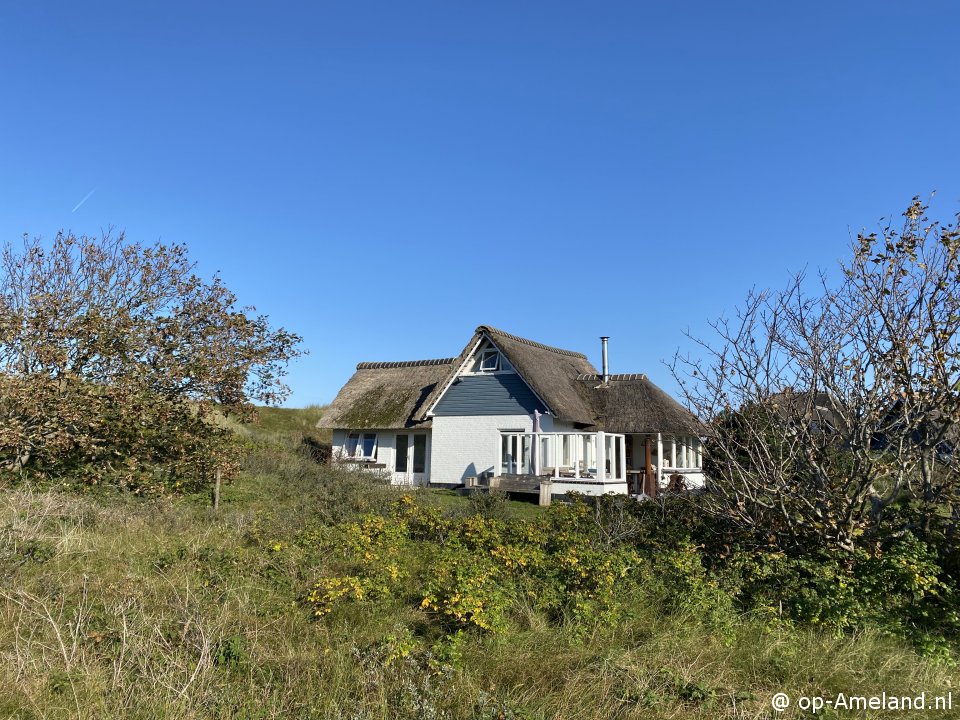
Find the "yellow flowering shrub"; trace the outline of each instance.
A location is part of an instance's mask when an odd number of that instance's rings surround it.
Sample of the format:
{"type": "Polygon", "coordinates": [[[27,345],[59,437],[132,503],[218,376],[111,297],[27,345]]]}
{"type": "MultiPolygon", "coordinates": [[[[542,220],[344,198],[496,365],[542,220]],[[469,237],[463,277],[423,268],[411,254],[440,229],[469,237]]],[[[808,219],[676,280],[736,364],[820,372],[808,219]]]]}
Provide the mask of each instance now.
{"type": "Polygon", "coordinates": [[[335,544],[342,555],[346,573],[322,578],[315,583],[307,597],[316,617],[325,617],[339,602],[352,601],[356,602],[393,596],[399,584],[408,576],[404,566],[403,556],[409,544],[408,530],[405,521],[368,514],[360,517],[357,521],[340,526],[341,534],[335,544]]]}
{"type": "Polygon", "coordinates": [[[555,619],[567,619],[586,624],[613,623],[628,605],[634,584],[631,574],[641,563],[638,555],[629,548],[602,549],[595,546],[590,536],[591,511],[582,502],[556,508],[533,520],[503,520],[478,515],[445,519],[438,508],[420,506],[411,495],[404,495],[392,505],[387,516],[365,515],[340,527],[341,538],[337,546],[343,556],[343,572],[317,581],[308,598],[317,617],[324,617],[339,603],[397,597],[417,606],[449,631],[471,629],[498,633],[506,627],[511,611],[520,602],[555,619]]]}
{"type": "Polygon", "coordinates": [[[405,494],[394,504],[391,510],[391,518],[405,522],[408,536],[412,539],[442,542],[449,533],[451,522],[443,518],[441,509],[437,507],[426,507],[419,505],[411,495],[405,494]]]}
{"type": "Polygon", "coordinates": [[[505,616],[510,600],[510,595],[504,582],[503,568],[488,556],[465,553],[457,547],[441,553],[433,567],[427,581],[424,596],[420,603],[422,609],[435,612],[444,620],[458,627],[473,627],[483,630],[494,631],[503,630],[505,623],[505,616]]]}
{"type": "Polygon", "coordinates": [[[363,600],[368,594],[364,579],[355,576],[334,577],[322,578],[315,584],[307,597],[307,601],[313,606],[313,613],[315,617],[322,618],[330,613],[338,601],[345,598],[357,601],[363,600]]]}

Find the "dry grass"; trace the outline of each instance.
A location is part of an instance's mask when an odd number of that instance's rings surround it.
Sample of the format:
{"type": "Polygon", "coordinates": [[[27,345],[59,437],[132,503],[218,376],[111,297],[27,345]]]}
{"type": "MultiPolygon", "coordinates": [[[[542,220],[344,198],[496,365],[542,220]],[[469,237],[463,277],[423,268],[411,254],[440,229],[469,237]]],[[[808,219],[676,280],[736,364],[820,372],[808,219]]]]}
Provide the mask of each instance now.
{"type": "MultiPolygon", "coordinates": [[[[902,645],[873,633],[839,638],[810,630],[770,629],[758,620],[739,617],[719,626],[694,609],[666,615],[656,606],[639,607],[629,624],[582,633],[551,625],[531,611],[515,618],[515,631],[502,636],[468,637],[458,646],[459,659],[438,663],[434,635],[418,610],[395,601],[345,608],[322,623],[312,621],[301,600],[308,585],[331,562],[322,540],[303,542],[303,535],[390,500],[390,491],[354,475],[316,467],[300,456],[278,454],[252,460],[241,480],[225,489],[223,512],[214,515],[200,500],[137,501],[121,495],[92,497],[21,489],[0,491],[0,717],[25,718],[455,718],[607,719],[612,718],[773,718],[768,702],[775,691],[828,695],[835,692],[942,693],[960,682],[956,670],[927,662],[902,645]]],[[[443,496],[444,508],[456,501],[443,496]]]]}

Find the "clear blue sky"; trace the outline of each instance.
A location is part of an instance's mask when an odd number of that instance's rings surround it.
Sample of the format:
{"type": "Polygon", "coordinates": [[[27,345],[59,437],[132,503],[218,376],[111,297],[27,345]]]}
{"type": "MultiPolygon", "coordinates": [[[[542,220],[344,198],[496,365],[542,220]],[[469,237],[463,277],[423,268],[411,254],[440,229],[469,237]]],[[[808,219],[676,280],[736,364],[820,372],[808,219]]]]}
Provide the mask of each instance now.
{"type": "Polygon", "coordinates": [[[454,356],[480,323],[586,353],[599,365],[599,335],[610,335],[612,372],[645,372],[667,389],[675,388],[661,361],[684,343],[683,329],[705,333],[706,321],[732,309],[751,286],[781,286],[795,269],[832,266],[846,251],[849,233],[905,208],[911,196],[937,190],[936,215],[948,217],[960,209],[960,62],[957,52],[960,5],[953,2],[378,2],[4,2],[0,13],[0,240],[53,235],[61,228],[91,235],[113,225],[137,241],[186,242],[203,275],[218,272],[241,299],[303,336],[311,354],[291,368],[292,406],[330,401],[360,361],[454,356]]]}

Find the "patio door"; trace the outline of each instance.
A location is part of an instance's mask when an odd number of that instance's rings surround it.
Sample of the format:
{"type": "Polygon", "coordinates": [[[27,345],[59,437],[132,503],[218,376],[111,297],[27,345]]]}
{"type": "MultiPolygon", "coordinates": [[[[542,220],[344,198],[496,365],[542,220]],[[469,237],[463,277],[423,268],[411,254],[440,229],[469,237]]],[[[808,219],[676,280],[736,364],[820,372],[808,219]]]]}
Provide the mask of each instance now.
{"type": "Polygon", "coordinates": [[[500,466],[500,474],[532,474],[534,469],[533,460],[534,436],[530,433],[519,430],[517,431],[501,431],[500,466]]]}
{"type": "Polygon", "coordinates": [[[426,444],[427,438],[425,434],[414,434],[397,434],[396,439],[396,449],[394,461],[393,476],[393,484],[418,485],[423,485],[427,484],[426,465],[426,444]]]}

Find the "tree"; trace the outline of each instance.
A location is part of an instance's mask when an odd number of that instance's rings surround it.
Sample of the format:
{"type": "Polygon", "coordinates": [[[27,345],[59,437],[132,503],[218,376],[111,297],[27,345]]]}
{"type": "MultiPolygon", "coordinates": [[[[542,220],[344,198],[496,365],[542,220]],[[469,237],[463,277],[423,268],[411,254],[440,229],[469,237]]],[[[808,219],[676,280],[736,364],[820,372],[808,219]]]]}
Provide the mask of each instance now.
{"type": "Polygon", "coordinates": [[[288,362],[300,354],[300,337],[283,329],[272,329],[265,316],[252,316],[253,307],[237,307],[237,299],[217,277],[208,282],[197,276],[184,245],[126,243],[124,236],[81,237],[60,233],[47,248],[39,239],[24,239],[21,247],[6,244],[0,257],[0,469],[19,475],[76,474],[91,482],[109,478],[136,485],[207,481],[217,466],[229,471],[228,432],[217,425],[217,416],[253,417],[253,401],[270,404],[281,401],[290,391],[282,382],[288,362]]]}
{"type": "Polygon", "coordinates": [[[883,532],[927,534],[955,528],[958,517],[958,454],[954,450],[960,425],[960,235],[956,225],[928,221],[927,208],[915,197],[898,229],[886,222],[878,233],[860,234],[851,247],[852,258],[840,264],[840,280],[834,285],[822,274],[811,292],[802,273],[782,291],[750,292],[734,318],[712,322],[716,340],[695,339],[705,355],[697,360],[676,355],[672,367],[689,404],[711,424],[713,435],[708,445],[712,507],[742,527],[773,536],[780,545],[814,544],[848,549],[883,532]]]}

